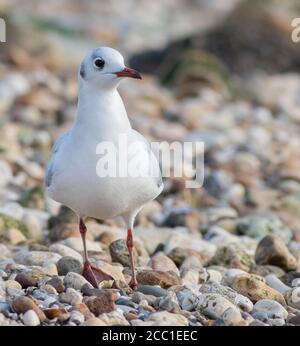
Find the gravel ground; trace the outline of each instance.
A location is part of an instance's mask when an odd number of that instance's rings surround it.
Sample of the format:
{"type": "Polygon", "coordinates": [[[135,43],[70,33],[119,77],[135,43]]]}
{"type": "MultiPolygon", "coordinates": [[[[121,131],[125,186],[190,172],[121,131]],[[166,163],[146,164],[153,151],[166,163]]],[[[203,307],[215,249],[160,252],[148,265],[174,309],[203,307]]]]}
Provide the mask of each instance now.
{"type": "Polygon", "coordinates": [[[9,48],[9,57],[0,64],[0,304],[0,325],[64,325],[111,326],[115,325],[150,326],[166,325],[183,326],[221,325],[232,326],[265,326],[300,325],[300,163],[299,159],[300,73],[273,74],[255,73],[245,82],[255,101],[239,97],[231,98],[208,85],[197,88],[195,97],[185,96],[178,99],[176,90],[164,87],[152,76],[146,74],[141,82],[127,80],[120,88],[133,126],[150,140],[186,141],[197,140],[205,142],[205,180],[202,189],[185,189],[183,179],[167,178],[162,195],[150,203],[139,213],[134,231],[138,289],[134,293],[128,286],[130,278],[129,259],[125,243],[126,232],[120,220],[97,221],[88,219],[88,248],[91,262],[114,278],[95,289],[81,276],[83,251],[75,215],[69,210],[48,199],[44,194],[44,171],[54,140],[71,125],[75,115],[77,92],[76,69],[69,68],[56,56],[56,65],[49,66],[49,56],[36,59],[20,46],[15,45],[9,48]]]}

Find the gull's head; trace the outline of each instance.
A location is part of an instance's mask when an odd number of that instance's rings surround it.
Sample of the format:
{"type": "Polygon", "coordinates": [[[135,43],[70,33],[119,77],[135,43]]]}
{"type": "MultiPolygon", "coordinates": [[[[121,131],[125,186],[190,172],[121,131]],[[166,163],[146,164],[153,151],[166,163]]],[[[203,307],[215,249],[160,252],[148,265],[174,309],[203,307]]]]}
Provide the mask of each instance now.
{"type": "Polygon", "coordinates": [[[93,86],[97,88],[112,88],[117,87],[121,80],[125,77],[129,77],[139,79],[141,79],[141,75],[136,70],[126,67],[124,63],[124,59],[122,55],[116,50],[108,47],[99,47],[90,51],[86,56],[82,62],[80,67],[79,74],[79,78],[93,86]]]}

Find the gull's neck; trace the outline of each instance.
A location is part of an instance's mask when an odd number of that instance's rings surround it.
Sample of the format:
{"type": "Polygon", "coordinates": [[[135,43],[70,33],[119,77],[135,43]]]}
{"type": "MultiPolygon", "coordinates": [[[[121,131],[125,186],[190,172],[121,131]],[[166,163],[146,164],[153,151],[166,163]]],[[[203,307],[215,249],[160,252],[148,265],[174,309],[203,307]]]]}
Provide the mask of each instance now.
{"type": "Polygon", "coordinates": [[[131,127],[123,102],[116,88],[98,90],[94,87],[84,82],[80,81],[79,86],[78,106],[76,120],[73,129],[75,131],[88,131],[89,136],[99,137],[99,139],[108,139],[121,133],[125,133],[129,131],[131,127]]]}

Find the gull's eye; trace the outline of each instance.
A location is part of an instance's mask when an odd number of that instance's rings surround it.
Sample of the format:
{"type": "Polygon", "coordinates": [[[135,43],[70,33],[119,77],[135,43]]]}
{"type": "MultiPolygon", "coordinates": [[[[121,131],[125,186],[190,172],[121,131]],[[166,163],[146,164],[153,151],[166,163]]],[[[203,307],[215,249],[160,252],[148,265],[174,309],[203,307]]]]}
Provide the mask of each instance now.
{"type": "Polygon", "coordinates": [[[102,69],[104,67],[105,63],[105,61],[101,58],[100,57],[96,58],[93,62],[94,66],[98,69],[102,69]]]}

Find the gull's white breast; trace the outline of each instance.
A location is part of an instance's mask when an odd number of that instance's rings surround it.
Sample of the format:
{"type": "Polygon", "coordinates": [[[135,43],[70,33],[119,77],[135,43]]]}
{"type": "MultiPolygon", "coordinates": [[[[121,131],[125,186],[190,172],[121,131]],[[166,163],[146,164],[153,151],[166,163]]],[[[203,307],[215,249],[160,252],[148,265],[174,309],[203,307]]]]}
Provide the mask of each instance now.
{"type": "MultiPolygon", "coordinates": [[[[162,190],[163,186],[158,163],[152,152],[150,156],[147,150],[142,158],[144,164],[152,167],[151,175],[140,177],[99,177],[96,169],[99,157],[95,151],[100,142],[95,138],[91,138],[89,133],[83,132],[79,135],[71,130],[60,139],[54,147],[54,153],[47,170],[47,191],[51,198],[69,207],[73,210],[80,216],[88,216],[100,219],[104,219],[119,216],[135,215],[141,208],[144,204],[158,196],[162,190]]],[[[129,143],[137,141],[141,142],[146,141],[143,136],[131,129],[127,133],[129,143]]]]}

